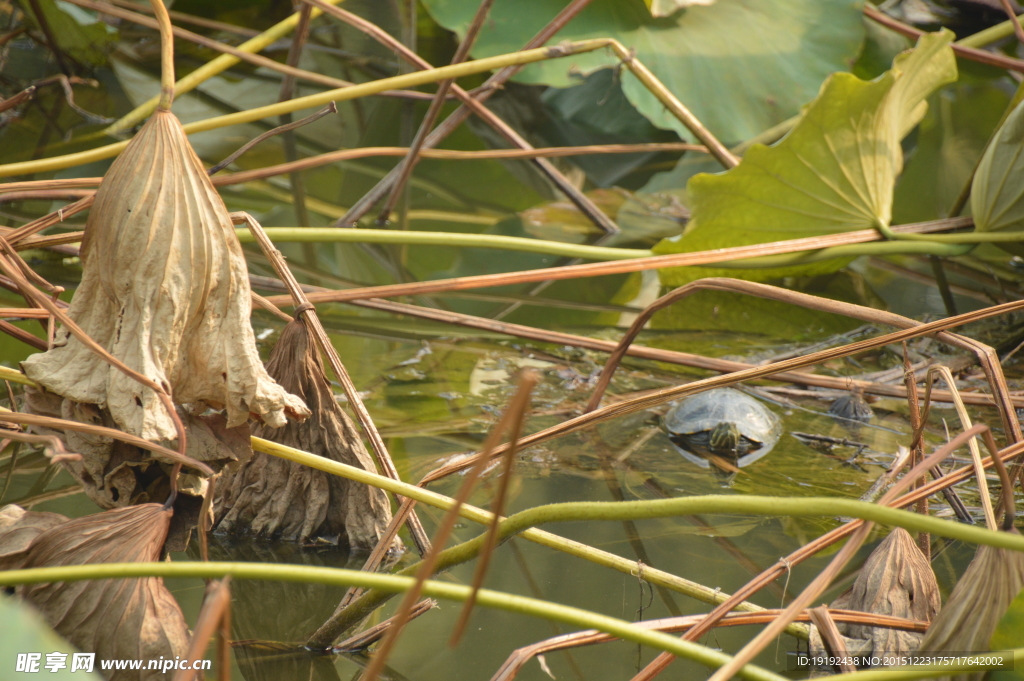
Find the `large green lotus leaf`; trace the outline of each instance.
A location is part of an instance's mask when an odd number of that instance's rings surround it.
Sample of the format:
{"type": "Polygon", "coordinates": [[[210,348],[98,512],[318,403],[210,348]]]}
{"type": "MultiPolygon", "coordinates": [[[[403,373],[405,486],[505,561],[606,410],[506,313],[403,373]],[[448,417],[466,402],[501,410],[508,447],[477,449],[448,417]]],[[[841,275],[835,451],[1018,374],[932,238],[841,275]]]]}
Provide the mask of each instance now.
{"type": "MultiPolygon", "coordinates": [[[[740,142],[796,114],[801,104],[811,99],[829,73],[848,69],[859,50],[864,33],[860,0],[719,0],[709,6],[690,6],[667,17],[653,17],[644,0],[594,0],[551,41],[614,38],[631,50],[709,129],[726,143],[740,142]]],[[[567,0],[496,0],[471,54],[477,58],[519,50],[565,6],[567,0]]],[[[566,87],[577,83],[580,75],[618,63],[615,55],[605,50],[530,65],[515,78],[521,82],[566,87]]],[[[675,130],[689,140],[693,136],[627,71],[623,72],[623,91],[636,108],[658,127],[675,130]]],[[[463,36],[479,4],[479,0],[423,0],[426,7],[439,24],[463,36]]]]}
{"type": "MultiPolygon", "coordinates": [[[[845,72],[831,75],[794,130],[776,146],[753,145],[736,168],[722,174],[696,174],[687,184],[687,194],[693,217],[682,236],[664,240],[654,249],[660,253],[690,252],[859,230],[890,223],[894,185],[903,163],[901,140],[924,116],[927,96],[942,84],[957,80],[957,70],[951,47],[952,33],[945,31],[923,36],[916,47],[897,56],[892,69],[873,81],[865,81],[845,72]]],[[[679,268],[661,271],[663,283],[674,286],[705,276],[735,276],[756,280],[831,272],[846,263],[832,260],[814,264],[771,269],[679,268]]]]}
{"type": "MultiPolygon", "coordinates": [[[[60,49],[78,60],[96,66],[106,63],[107,53],[111,50],[118,37],[117,31],[87,11],[69,3],[58,0],[39,0],[38,7],[42,12],[60,49]]],[[[32,4],[23,1],[22,6],[32,24],[39,25],[32,4]]]]}
{"type": "MultiPolygon", "coordinates": [[[[1022,230],[1024,226],[1024,161],[1024,102],[1017,105],[997,132],[983,155],[972,184],[971,206],[976,228],[981,231],[1022,230]]],[[[1024,253],[1024,246],[1017,244],[999,244],[1006,250],[1020,254],[1024,253]]]]}

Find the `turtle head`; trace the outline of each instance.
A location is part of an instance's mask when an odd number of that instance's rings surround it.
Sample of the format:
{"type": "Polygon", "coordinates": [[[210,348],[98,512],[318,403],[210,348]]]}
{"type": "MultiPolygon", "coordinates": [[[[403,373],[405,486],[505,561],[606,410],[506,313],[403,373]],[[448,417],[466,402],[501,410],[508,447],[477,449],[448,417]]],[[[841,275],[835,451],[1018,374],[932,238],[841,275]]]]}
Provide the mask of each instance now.
{"type": "Polygon", "coordinates": [[[709,442],[710,447],[713,451],[739,458],[739,453],[741,438],[742,437],[738,427],[734,422],[728,421],[724,421],[717,424],[711,433],[709,442]]]}

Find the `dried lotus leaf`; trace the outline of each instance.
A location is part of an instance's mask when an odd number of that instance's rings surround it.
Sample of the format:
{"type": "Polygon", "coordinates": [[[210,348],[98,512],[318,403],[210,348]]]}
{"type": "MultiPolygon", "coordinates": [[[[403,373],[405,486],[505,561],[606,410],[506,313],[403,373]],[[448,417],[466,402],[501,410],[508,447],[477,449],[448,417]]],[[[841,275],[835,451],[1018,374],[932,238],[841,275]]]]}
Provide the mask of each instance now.
{"type": "MultiPolygon", "coordinates": [[[[228,468],[218,486],[214,509],[217,531],[271,536],[293,541],[306,541],[313,538],[346,541],[354,549],[371,549],[383,534],[391,518],[389,503],[383,491],[256,451],[249,462],[235,469],[228,468]]],[[[289,423],[282,428],[256,426],[255,435],[373,472],[375,467],[352,422],[336,402],[316,347],[301,318],[286,326],[267,363],[267,370],[286,390],[303,398],[313,413],[304,423],[289,423]]]]}
{"type": "MultiPolygon", "coordinates": [[[[895,528],[869,557],[852,588],[848,607],[854,610],[930,622],[939,610],[941,603],[937,581],[930,565],[909,533],[901,528],[895,528]]],[[[891,653],[904,653],[916,651],[923,635],[918,633],[850,624],[845,632],[849,637],[872,640],[872,651],[891,653]]]]}
{"type": "MultiPolygon", "coordinates": [[[[188,648],[188,628],[179,606],[160,578],[151,577],[27,585],[18,587],[17,593],[37,608],[55,631],[81,650],[96,653],[99,659],[150,659],[184,657],[188,648]]],[[[107,563],[159,561],[171,518],[171,511],[158,504],[145,504],[105,512],[69,521],[42,533],[30,545],[24,563],[25,568],[107,563]]],[[[162,670],[113,670],[109,681],[167,681],[162,670]]]]}
{"type": "MultiPolygon", "coordinates": [[[[166,499],[170,492],[168,473],[173,463],[149,451],[109,437],[70,430],[56,430],[34,427],[38,432],[63,438],[68,446],[81,454],[81,460],[66,462],[62,464],[98,506],[108,509],[166,499]]],[[[178,412],[186,431],[188,456],[211,466],[214,470],[248,460],[252,453],[247,424],[229,429],[222,414],[194,415],[179,407],[178,412]]],[[[22,408],[28,413],[64,419],[109,428],[117,427],[110,413],[96,405],[74,402],[42,389],[27,387],[22,408]]],[[[179,491],[188,491],[182,488],[190,478],[186,475],[179,482],[179,491]]]]}
{"type": "MultiPolygon", "coordinates": [[[[901,528],[895,528],[884,541],[879,544],[868,558],[852,587],[830,604],[833,609],[845,609],[930,622],[938,611],[941,604],[937,582],[931,567],[909,533],[901,528]]],[[[907,653],[918,650],[923,634],[914,632],[838,622],[837,627],[850,654],[861,655],[873,655],[907,653]]],[[[825,653],[825,647],[817,630],[812,625],[811,638],[811,650],[815,653],[825,653]]]]}
{"type": "MultiPolygon", "coordinates": [[[[929,653],[958,652],[987,652],[993,633],[1013,600],[1024,587],[1024,553],[1008,549],[980,545],[974,558],[954,588],[947,602],[938,614],[922,640],[920,649],[929,653]]],[[[936,676],[936,681],[982,681],[987,672],[982,671],[951,676],[936,676]]]]}
{"type": "Polygon", "coordinates": [[[43,532],[68,521],[67,517],[56,513],[28,511],[15,504],[10,504],[0,509],[0,569],[19,569],[24,558],[24,553],[35,538],[43,532]]]}
{"type": "MultiPolygon", "coordinates": [[[[176,117],[168,111],[156,111],[111,166],[99,188],[87,223],[81,251],[84,274],[67,313],[97,342],[120,361],[164,387],[178,404],[201,403],[226,408],[228,427],[242,425],[254,412],[270,425],[284,426],[286,414],[299,417],[309,414],[301,400],[282,389],[266,373],[259,358],[250,322],[251,304],[246,264],[225,205],[212,185],[176,117]]],[[[62,328],[51,350],[33,355],[22,364],[28,377],[73,402],[93,404],[106,408],[121,429],[153,441],[173,441],[178,435],[157,394],[111,366],[62,328]]]]}

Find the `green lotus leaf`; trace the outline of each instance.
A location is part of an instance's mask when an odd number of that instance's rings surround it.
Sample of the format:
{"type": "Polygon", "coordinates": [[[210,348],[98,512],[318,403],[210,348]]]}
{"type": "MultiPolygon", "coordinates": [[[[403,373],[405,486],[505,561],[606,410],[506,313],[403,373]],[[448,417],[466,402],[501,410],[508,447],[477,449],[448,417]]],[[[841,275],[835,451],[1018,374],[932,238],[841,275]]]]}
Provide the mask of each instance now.
{"type": "MultiPolygon", "coordinates": [[[[683,235],[664,240],[654,249],[660,253],[690,252],[866,229],[890,223],[894,185],[904,163],[900,141],[924,117],[927,96],[941,85],[957,80],[957,70],[950,44],[954,35],[946,31],[922,36],[916,47],[897,56],[890,70],[870,82],[844,72],[831,75],[792,132],[775,146],[753,145],[736,168],[720,174],[698,173],[687,184],[687,196],[693,216],[683,235]]],[[[833,260],[812,264],[769,269],[679,268],[661,271],[663,283],[675,286],[705,276],[737,276],[761,281],[784,276],[818,274],[838,269],[848,261],[833,260]]]]}
{"type": "MultiPolygon", "coordinates": [[[[742,141],[796,114],[802,104],[813,97],[823,80],[834,71],[847,70],[859,51],[864,34],[860,0],[718,0],[709,6],[692,5],[663,18],[651,15],[679,2],[655,2],[650,11],[643,0],[594,0],[551,41],[615,38],[628,48],[718,137],[728,144],[742,141]]],[[[496,0],[471,53],[476,58],[517,51],[566,6],[565,0],[496,0]]],[[[565,87],[578,83],[580,75],[619,63],[611,52],[602,51],[530,65],[516,76],[519,82],[565,87]]],[[[623,91],[632,104],[657,127],[675,130],[687,140],[693,136],[625,69],[622,74],[623,91]]],[[[436,21],[463,38],[480,0],[424,0],[424,4],[436,21]]]]}
{"type": "MultiPolygon", "coordinates": [[[[1020,180],[1024,173],[1024,101],[1016,106],[996,133],[981,159],[972,184],[971,207],[976,229],[982,232],[1016,230],[1024,229],[1024,184],[1020,180]]],[[[1008,251],[1024,255],[1024,245],[1012,243],[997,244],[1008,251]]]]}
{"type": "MultiPolygon", "coordinates": [[[[1001,651],[1024,647],[1024,591],[1017,595],[1000,621],[992,637],[989,649],[993,651],[1001,651]]],[[[995,671],[990,673],[988,678],[992,681],[1024,681],[1024,670],[1018,669],[995,671]]]]}

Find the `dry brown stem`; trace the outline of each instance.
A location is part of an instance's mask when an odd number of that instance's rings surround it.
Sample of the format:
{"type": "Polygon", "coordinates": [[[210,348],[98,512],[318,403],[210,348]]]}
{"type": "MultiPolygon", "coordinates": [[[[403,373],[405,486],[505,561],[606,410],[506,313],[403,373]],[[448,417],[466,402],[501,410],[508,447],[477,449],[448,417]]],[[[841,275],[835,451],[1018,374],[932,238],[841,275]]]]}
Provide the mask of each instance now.
{"type": "MultiPolygon", "coordinates": [[[[477,317],[449,311],[423,307],[379,299],[347,301],[352,305],[427,319],[559,345],[565,345],[603,352],[613,352],[619,344],[614,342],[477,317]]],[[[869,381],[800,372],[782,372],[771,375],[772,380],[844,391],[855,389],[866,393],[902,398],[906,397],[906,387],[869,381]]],[[[749,369],[757,365],[682,352],[629,344],[625,354],[629,356],[710,370],[725,373],[749,369]]],[[[966,404],[995,406],[995,402],[989,394],[967,392],[960,395],[966,404]]],[[[952,402],[954,396],[947,390],[934,390],[932,396],[935,401],[952,402]]],[[[1011,395],[1010,400],[1015,407],[1024,407],[1024,397],[1011,395]]],[[[305,286],[306,291],[324,290],[317,287],[305,286]]]]}
{"type": "MultiPolygon", "coordinates": [[[[687,640],[697,640],[739,604],[772,581],[824,548],[853,534],[845,546],[849,546],[860,536],[859,546],[865,535],[862,531],[867,522],[858,519],[850,522],[823,535],[796,550],[756,577],[715,608],[686,634],[687,640]]],[[[969,466],[953,472],[940,480],[924,485],[907,494],[898,497],[916,478],[917,469],[923,472],[953,452],[958,447],[976,435],[988,431],[987,426],[979,425],[956,437],[948,443],[939,448],[919,466],[906,475],[881,498],[878,504],[900,508],[908,506],[942,488],[949,486],[969,477],[973,471],[969,466]]],[[[630,681],[651,681],[675,659],[670,653],[661,653],[630,681]]],[[[755,639],[756,645],[763,645],[771,639],[767,632],[775,630],[783,620],[780,615],[755,639]]],[[[1024,444],[1017,443],[1004,450],[1006,458],[1018,456],[1024,451],[1024,444]]],[[[785,612],[787,618],[782,628],[809,602],[800,608],[793,607],[799,601],[795,601],[785,612]]],[[[816,580],[800,594],[805,598],[816,589],[821,588],[821,580],[816,580]]],[[[837,566],[844,556],[837,555],[829,567],[837,566]]],[[[751,649],[755,642],[747,645],[751,649]]]]}
{"type": "MultiPolygon", "coordinates": [[[[626,154],[652,152],[684,152],[707,153],[706,147],[687,143],[638,143],[634,144],[614,144],[522,149],[457,150],[441,149],[420,149],[420,157],[443,160],[472,160],[549,158],[581,155],[626,154]]],[[[402,157],[409,155],[410,147],[363,147],[329,152],[285,163],[266,166],[249,170],[221,174],[213,178],[215,186],[226,186],[318,167],[341,161],[383,156],[402,157]]],[[[102,177],[37,180],[0,184],[0,195],[10,192],[45,190],[62,190],[98,186],[102,177]]]]}
{"type": "MultiPolygon", "coordinates": [[[[385,298],[529,283],[610,275],[672,267],[697,266],[761,256],[783,254],[877,241],[882,238],[877,230],[871,229],[713,250],[638,258],[627,260],[564,266],[517,272],[469,276],[456,278],[397,284],[312,294],[308,298],[312,303],[341,302],[379,297],[385,298]]],[[[952,218],[943,220],[892,227],[895,233],[929,233],[968,226],[974,222],[969,218],[952,218]]],[[[288,299],[284,295],[268,298],[276,305],[288,305],[288,299]]]]}
{"type": "MultiPolygon", "coordinates": [[[[587,630],[558,636],[515,650],[489,681],[511,681],[528,661],[539,655],[561,650],[618,640],[614,636],[594,630],[587,630]]],[[[925,632],[929,623],[888,616],[830,608],[828,612],[833,621],[889,628],[900,631],[925,632]]],[[[671,633],[685,632],[702,619],[704,614],[683,616],[635,622],[634,626],[671,633]]],[[[768,623],[783,612],[779,609],[769,609],[753,613],[731,613],[722,618],[715,627],[743,626],[768,623]]],[[[810,622],[810,615],[806,612],[799,615],[796,621],[810,622]]]]}
{"type": "MultiPolygon", "coordinates": [[[[454,83],[454,79],[446,79],[438,84],[435,96],[422,120],[410,147],[409,153],[400,163],[400,169],[391,190],[377,219],[378,223],[383,224],[387,222],[390,214],[394,209],[405,188],[406,183],[419,160],[419,154],[422,149],[424,141],[436,122],[445,103],[446,96],[454,83]]],[[[461,63],[467,58],[479,32],[482,27],[494,0],[482,0],[450,62],[452,64],[461,63]]]]}
{"type": "MultiPolygon", "coordinates": [[[[823,606],[807,610],[814,627],[811,632],[817,633],[823,641],[824,645],[832,656],[845,660],[849,655],[845,642],[836,624],[830,615],[828,607],[823,606]]],[[[856,665],[841,660],[839,667],[841,674],[856,671],[856,665]]]]}
{"type": "MultiPolygon", "coordinates": [[[[950,45],[957,56],[980,63],[1007,69],[1013,71],[1024,73],[1024,61],[1006,56],[1002,54],[960,45],[954,42],[950,45]]],[[[863,11],[867,17],[879,24],[911,39],[918,39],[925,32],[903,23],[883,13],[869,3],[865,3],[863,11]]]]}
{"type": "MultiPolygon", "coordinates": [[[[207,586],[206,595],[190,640],[185,660],[202,660],[210,639],[220,629],[220,625],[225,617],[229,617],[231,600],[230,587],[231,576],[227,575],[223,580],[212,582],[207,586]]],[[[187,669],[179,669],[174,674],[173,681],[192,681],[198,677],[194,671],[187,669]]]]}
{"type": "MultiPolygon", "coordinates": [[[[118,430],[72,420],[54,418],[41,415],[0,410],[0,422],[37,426],[60,431],[69,430],[105,438],[111,438],[119,440],[161,455],[174,462],[181,463],[194,469],[205,475],[213,475],[214,471],[209,466],[190,457],[184,456],[178,452],[133,435],[118,430]]],[[[4,437],[11,437],[11,434],[4,432],[4,437]]]]}
{"type": "MultiPolygon", "coordinates": [[[[706,278],[680,287],[652,303],[635,319],[615,350],[606,362],[585,411],[590,412],[598,408],[602,396],[626,350],[654,313],[700,290],[731,291],[797,305],[803,307],[846,316],[874,323],[906,328],[920,326],[919,322],[894,314],[857,305],[822,298],[759,283],[723,278],[706,278]]],[[[998,356],[992,348],[972,339],[942,331],[935,337],[948,344],[974,353],[985,370],[1006,431],[1011,442],[1021,440],[1021,432],[998,356]]]]}
{"type": "Polygon", "coordinates": [[[537,380],[536,375],[528,371],[521,374],[517,391],[496,426],[491,430],[483,446],[484,455],[477,458],[476,463],[467,474],[456,496],[437,529],[431,550],[424,556],[416,575],[416,582],[405,594],[389,629],[362,677],[362,681],[374,681],[383,669],[388,656],[407,621],[427,579],[433,574],[436,563],[459,517],[459,510],[468,500],[469,496],[486,467],[489,453],[495,449],[500,439],[506,431],[513,430],[520,424],[528,407],[532,390],[537,380]]]}
{"type": "Polygon", "coordinates": [[[329,105],[311,115],[296,121],[276,127],[252,139],[220,162],[208,169],[207,173],[211,176],[229,165],[240,156],[253,147],[265,140],[274,136],[300,128],[325,116],[337,112],[337,105],[332,101],[329,105]]]}
{"type": "MultiPolygon", "coordinates": [[[[449,640],[449,646],[454,648],[459,642],[472,614],[479,590],[482,586],[494,551],[497,545],[500,520],[505,515],[505,506],[517,450],[517,446],[525,420],[527,403],[521,404],[514,399],[510,409],[514,406],[517,410],[512,413],[508,447],[502,457],[500,476],[492,507],[493,516],[487,530],[486,539],[478,557],[470,594],[464,603],[459,619],[454,627],[449,640]]],[[[525,372],[520,379],[519,390],[531,393],[538,379],[533,372],[525,372]]]]}
{"type": "MultiPolygon", "coordinates": [[[[350,12],[318,0],[303,0],[330,15],[355,27],[394,52],[398,56],[419,70],[428,70],[434,67],[378,26],[350,12]]],[[[552,164],[543,158],[536,158],[532,161],[550,181],[600,229],[607,233],[619,232],[618,226],[552,164]]],[[[514,129],[456,84],[451,84],[451,90],[458,99],[511,144],[522,149],[532,149],[531,145],[514,129]]],[[[336,225],[349,224],[345,217],[336,225]]]]}

